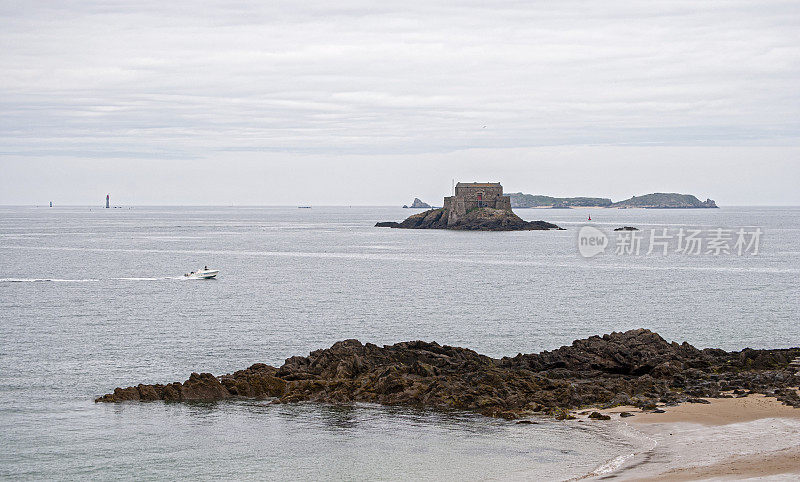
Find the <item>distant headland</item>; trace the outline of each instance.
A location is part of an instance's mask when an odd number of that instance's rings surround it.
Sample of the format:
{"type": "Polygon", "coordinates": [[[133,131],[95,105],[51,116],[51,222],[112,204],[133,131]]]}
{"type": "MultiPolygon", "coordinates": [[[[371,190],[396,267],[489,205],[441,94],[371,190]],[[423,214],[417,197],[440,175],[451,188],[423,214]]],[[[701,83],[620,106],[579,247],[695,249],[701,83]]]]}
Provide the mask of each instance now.
{"type": "Polygon", "coordinates": [[[609,207],[616,208],[697,208],[717,208],[715,201],[708,199],[702,203],[695,195],[671,193],[654,193],[641,196],[634,196],[630,199],[611,204],[609,207]]]}
{"type": "Polygon", "coordinates": [[[570,197],[560,198],[541,195],[525,194],[521,192],[509,193],[512,208],[541,208],[546,207],[550,208],[573,207],[607,207],[612,204],[612,200],[607,198],[585,197],[570,197]]]}
{"type": "Polygon", "coordinates": [[[626,200],[614,202],[609,198],[585,197],[566,197],[562,198],[540,195],[535,195],[519,192],[509,194],[512,208],[563,208],[582,207],[627,208],[668,209],[677,208],[718,208],[713,200],[700,201],[695,195],[674,193],[655,193],[632,197],[626,200]]]}
{"type": "Polygon", "coordinates": [[[528,222],[513,213],[510,198],[504,195],[502,185],[498,183],[459,183],[455,186],[453,196],[444,197],[444,207],[426,211],[411,216],[401,222],[378,222],[375,227],[384,227],[414,229],[437,229],[499,231],[560,229],[557,225],[541,221],[528,222]]]}

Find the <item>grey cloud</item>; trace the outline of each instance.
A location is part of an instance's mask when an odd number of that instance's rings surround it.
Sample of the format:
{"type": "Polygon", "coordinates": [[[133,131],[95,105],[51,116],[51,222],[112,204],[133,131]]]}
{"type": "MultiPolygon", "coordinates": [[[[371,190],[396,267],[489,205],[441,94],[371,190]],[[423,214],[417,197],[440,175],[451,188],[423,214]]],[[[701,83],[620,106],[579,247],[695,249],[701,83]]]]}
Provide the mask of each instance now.
{"type": "Polygon", "coordinates": [[[800,46],[800,3],[783,1],[657,1],[636,3],[620,0],[605,2],[550,1],[446,2],[232,2],[144,1],[0,2],[0,156],[19,158],[44,156],[214,160],[244,152],[307,154],[390,156],[394,154],[423,155],[476,149],[495,150],[552,146],[796,146],[800,137],[800,46]]]}

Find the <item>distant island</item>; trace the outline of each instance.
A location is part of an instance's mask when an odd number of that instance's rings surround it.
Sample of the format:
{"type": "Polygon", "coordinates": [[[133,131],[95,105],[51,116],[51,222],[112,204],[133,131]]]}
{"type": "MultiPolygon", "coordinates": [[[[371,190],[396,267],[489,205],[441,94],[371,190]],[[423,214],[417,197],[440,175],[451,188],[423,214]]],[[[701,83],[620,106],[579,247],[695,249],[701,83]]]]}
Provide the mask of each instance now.
{"type": "Polygon", "coordinates": [[[432,206],[422,201],[418,198],[414,198],[413,202],[412,202],[411,206],[405,205],[403,205],[403,208],[419,208],[430,209],[432,206]]]}
{"type": "Polygon", "coordinates": [[[708,199],[705,201],[700,201],[695,195],[672,193],[654,193],[641,196],[634,196],[627,200],[614,203],[606,207],[619,208],[717,208],[715,201],[708,199]]]}
{"type": "Polygon", "coordinates": [[[561,229],[557,225],[541,221],[527,222],[512,212],[510,197],[503,195],[503,189],[500,183],[459,183],[455,187],[454,196],[444,197],[444,208],[432,209],[412,215],[402,222],[379,222],[374,226],[379,227],[414,229],[438,229],[495,231],[540,230],[561,229]]]}
{"type": "Polygon", "coordinates": [[[540,195],[535,195],[519,192],[509,194],[512,208],[561,208],[584,207],[625,208],[648,208],[652,209],[661,208],[718,208],[713,200],[700,201],[695,195],[674,193],[654,193],[641,196],[634,196],[624,201],[614,202],[609,198],[585,197],[566,197],[562,198],[540,195]]]}
{"type": "Polygon", "coordinates": [[[531,208],[552,207],[556,208],[577,207],[606,207],[612,205],[612,200],[607,198],[583,197],[569,197],[561,198],[541,195],[525,194],[521,192],[507,194],[511,199],[511,204],[512,208],[531,208]]]}

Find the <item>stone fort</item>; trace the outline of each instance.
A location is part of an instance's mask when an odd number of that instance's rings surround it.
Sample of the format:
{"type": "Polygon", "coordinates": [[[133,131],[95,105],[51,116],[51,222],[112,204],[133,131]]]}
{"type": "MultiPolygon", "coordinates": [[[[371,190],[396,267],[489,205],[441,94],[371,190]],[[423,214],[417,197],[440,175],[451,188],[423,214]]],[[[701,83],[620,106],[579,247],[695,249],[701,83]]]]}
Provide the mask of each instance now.
{"type": "Polygon", "coordinates": [[[503,189],[500,183],[466,183],[458,182],[455,187],[455,191],[453,196],[444,197],[444,207],[448,213],[448,226],[456,223],[469,211],[476,208],[487,207],[512,212],[510,197],[503,195],[503,189]]]}

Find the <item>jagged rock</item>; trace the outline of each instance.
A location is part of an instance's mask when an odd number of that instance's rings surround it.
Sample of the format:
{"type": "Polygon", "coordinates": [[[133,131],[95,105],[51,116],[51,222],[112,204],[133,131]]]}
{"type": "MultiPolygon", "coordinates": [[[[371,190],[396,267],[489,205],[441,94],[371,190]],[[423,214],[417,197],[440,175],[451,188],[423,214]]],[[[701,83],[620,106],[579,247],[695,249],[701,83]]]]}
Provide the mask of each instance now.
{"type": "Polygon", "coordinates": [[[399,223],[395,222],[379,222],[375,224],[375,227],[398,227],[399,223]]]}
{"type": "Polygon", "coordinates": [[[561,408],[555,407],[547,412],[557,420],[573,420],[576,418],[570,413],[568,409],[561,408]]]}
{"type": "Polygon", "coordinates": [[[391,227],[410,229],[447,229],[447,211],[443,208],[438,209],[434,209],[415,214],[409,217],[405,220],[391,227]]]}
{"type": "Polygon", "coordinates": [[[219,377],[221,383],[232,396],[237,396],[254,398],[275,397],[283,395],[286,388],[286,381],[275,376],[277,371],[277,368],[261,363],[253,365],[246,370],[242,370],[226,375],[219,377]]]}
{"type": "Polygon", "coordinates": [[[624,227],[615,228],[614,231],[639,231],[639,229],[635,227],[628,226],[624,226],[624,227]]]}
{"type": "Polygon", "coordinates": [[[787,370],[790,361],[800,354],[800,348],[777,350],[746,350],[734,352],[712,349],[699,350],[688,344],[670,343],[649,330],[640,329],[586,338],[552,351],[494,359],[467,349],[420,341],[405,342],[381,347],[356,340],[339,341],[329,348],[289,358],[278,368],[262,364],[219,377],[206,373],[193,373],[186,382],[120,388],[98,398],[97,402],[222,400],[234,397],[271,398],[277,403],[308,401],[335,403],[363,402],[474,411],[490,416],[512,419],[529,412],[544,412],[558,419],[570,419],[569,408],[592,405],[604,407],[630,405],[657,412],[656,402],[674,404],[703,397],[722,397],[722,390],[732,390],[741,396],[753,392],[774,396],[792,406],[800,406],[800,398],[794,390],[800,379],[787,370]]]}
{"type": "MultiPolygon", "coordinates": [[[[421,208],[430,209],[431,207],[432,206],[422,201],[418,198],[414,198],[414,199],[410,208],[421,208]]],[[[406,207],[408,206],[403,206],[406,207]]]]}
{"type": "Polygon", "coordinates": [[[622,418],[632,417],[635,415],[628,412],[620,412],[619,416],[622,418]]]}
{"type": "MultiPolygon", "coordinates": [[[[525,368],[535,371],[545,371],[563,367],[570,371],[597,371],[607,373],[627,375],[637,375],[652,374],[657,366],[674,364],[675,369],[686,360],[691,366],[707,364],[702,352],[688,344],[668,343],[657,334],[645,329],[639,329],[622,333],[616,332],[574,341],[572,345],[538,354],[518,355],[513,358],[504,358],[500,361],[502,366],[525,368]]],[[[656,373],[669,372],[673,370],[663,370],[656,373]]]]}
{"type": "Polygon", "coordinates": [[[610,416],[602,414],[599,412],[593,411],[588,417],[589,419],[598,420],[610,420],[611,418],[610,416]]]}
{"type": "Polygon", "coordinates": [[[778,400],[783,402],[785,404],[796,408],[800,407],[800,396],[796,390],[792,388],[787,388],[785,389],[779,389],[774,392],[778,400]]]}

